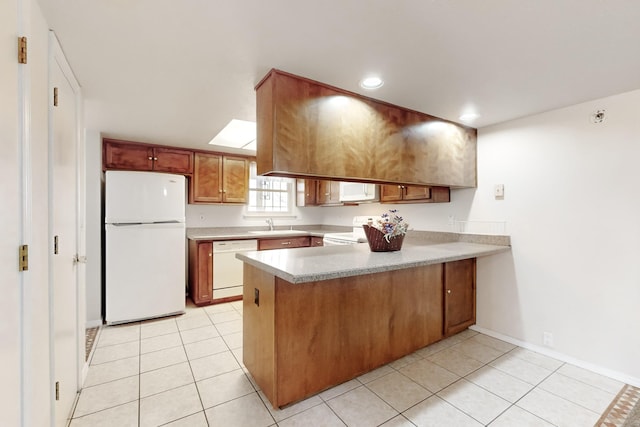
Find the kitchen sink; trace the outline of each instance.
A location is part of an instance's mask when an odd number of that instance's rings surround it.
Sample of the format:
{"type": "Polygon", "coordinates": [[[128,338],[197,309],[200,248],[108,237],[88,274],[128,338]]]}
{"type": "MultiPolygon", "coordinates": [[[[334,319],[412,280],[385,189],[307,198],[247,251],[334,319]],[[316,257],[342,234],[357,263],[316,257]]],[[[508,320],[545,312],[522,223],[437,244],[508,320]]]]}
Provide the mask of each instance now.
{"type": "Polygon", "coordinates": [[[309,233],[305,231],[295,230],[266,230],[264,231],[249,231],[250,234],[271,235],[306,235],[309,233]]]}

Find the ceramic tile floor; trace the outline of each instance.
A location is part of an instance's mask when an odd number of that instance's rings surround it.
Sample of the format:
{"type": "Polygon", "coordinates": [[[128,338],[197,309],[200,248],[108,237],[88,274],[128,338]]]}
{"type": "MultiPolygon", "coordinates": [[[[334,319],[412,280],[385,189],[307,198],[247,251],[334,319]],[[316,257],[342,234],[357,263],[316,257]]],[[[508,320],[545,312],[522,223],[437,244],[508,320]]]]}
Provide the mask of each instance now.
{"type": "Polygon", "coordinates": [[[496,427],[557,426],[593,426],[624,384],[619,382],[469,330],[430,346],[364,375],[281,410],[274,410],[242,366],[242,303],[235,302],[201,308],[188,305],[186,314],[178,317],[103,328],[98,339],[84,387],[77,402],[71,427],[92,426],[252,426],[306,426],[492,426],[496,427]]]}

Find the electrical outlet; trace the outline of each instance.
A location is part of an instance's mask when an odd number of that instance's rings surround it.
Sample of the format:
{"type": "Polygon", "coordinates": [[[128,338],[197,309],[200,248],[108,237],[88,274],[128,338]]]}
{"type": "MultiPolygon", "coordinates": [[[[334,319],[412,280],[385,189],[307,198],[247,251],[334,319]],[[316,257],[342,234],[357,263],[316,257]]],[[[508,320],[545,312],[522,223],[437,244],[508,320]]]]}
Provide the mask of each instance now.
{"type": "Polygon", "coordinates": [[[455,221],[454,215],[449,215],[448,218],[448,224],[449,226],[453,226],[454,224],[454,219],[455,221]]]}
{"type": "Polygon", "coordinates": [[[200,220],[204,220],[205,218],[205,216],[201,214],[199,217],[200,220]]]}
{"type": "Polygon", "coordinates": [[[494,197],[497,199],[503,199],[504,197],[504,184],[496,184],[494,187],[494,197]]]}
{"type": "Polygon", "coordinates": [[[550,347],[553,347],[553,334],[550,332],[543,332],[543,345],[550,347]]]}

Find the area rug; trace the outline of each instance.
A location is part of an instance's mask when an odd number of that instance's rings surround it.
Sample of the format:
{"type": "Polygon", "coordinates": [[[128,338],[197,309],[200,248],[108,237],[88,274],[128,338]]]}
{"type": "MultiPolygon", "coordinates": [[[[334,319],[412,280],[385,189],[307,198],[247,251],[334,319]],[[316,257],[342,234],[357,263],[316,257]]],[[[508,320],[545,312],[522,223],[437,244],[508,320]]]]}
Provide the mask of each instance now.
{"type": "Polygon", "coordinates": [[[595,427],[640,427],[640,389],[626,384],[621,390],[595,425],[595,427]]]}

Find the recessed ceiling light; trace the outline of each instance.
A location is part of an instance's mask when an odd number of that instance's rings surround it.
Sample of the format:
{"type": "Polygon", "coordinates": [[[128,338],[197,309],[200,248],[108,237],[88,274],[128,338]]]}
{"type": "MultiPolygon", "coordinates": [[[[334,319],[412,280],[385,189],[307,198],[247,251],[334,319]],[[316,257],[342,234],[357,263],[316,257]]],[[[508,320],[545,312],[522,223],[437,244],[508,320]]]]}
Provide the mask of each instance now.
{"type": "MultiPolygon", "coordinates": [[[[256,123],[254,122],[235,119],[232,119],[208,144],[226,147],[239,148],[244,148],[251,145],[249,144],[256,140],[256,123]]],[[[253,148],[245,148],[249,150],[253,148]]]]}
{"type": "Polygon", "coordinates": [[[480,117],[480,115],[476,113],[463,113],[459,118],[460,121],[468,123],[472,122],[476,120],[480,117]]]}
{"type": "Polygon", "coordinates": [[[360,86],[365,89],[375,89],[379,88],[384,85],[384,81],[379,77],[375,76],[371,76],[365,78],[360,81],[360,86]]]}

